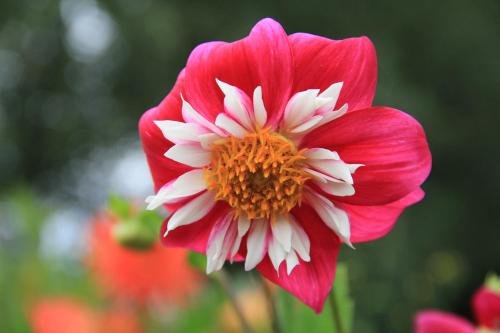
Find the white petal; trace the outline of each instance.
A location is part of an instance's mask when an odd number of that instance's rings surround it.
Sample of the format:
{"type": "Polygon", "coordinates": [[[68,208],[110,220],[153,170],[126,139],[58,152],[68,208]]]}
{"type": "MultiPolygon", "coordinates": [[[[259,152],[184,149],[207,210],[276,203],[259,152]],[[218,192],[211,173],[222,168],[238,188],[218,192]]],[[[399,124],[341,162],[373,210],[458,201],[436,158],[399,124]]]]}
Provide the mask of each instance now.
{"type": "Polygon", "coordinates": [[[309,262],[310,260],[310,241],[308,236],[298,222],[290,215],[289,217],[292,229],[292,247],[304,261],[309,262]]]}
{"type": "Polygon", "coordinates": [[[310,190],[306,195],[306,200],[315,210],[326,225],[338,235],[341,240],[351,247],[352,247],[350,240],[350,226],[349,219],[345,211],[334,206],[332,202],[326,198],[310,190]]]}
{"type": "Polygon", "coordinates": [[[182,100],[182,115],[184,120],[188,123],[194,123],[199,125],[220,136],[224,136],[224,133],[211,122],[205,118],[200,114],[181,96],[182,100]]]}
{"type": "Polygon", "coordinates": [[[317,97],[315,101],[315,110],[320,109],[333,108],[333,106],[331,106],[334,101],[333,98],[323,97],[317,97]]]}
{"type": "Polygon", "coordinates": [[[292,230],[289,221],[286,217],[279,215],[274,222],[271,222],[271,226],[273,237],[279,241],[283,247],[286,252],[289,252],[291,248],[291,244],[292,230]]]}
{"type": "Polygon", "coordinates": [[[214,193],[211,191],[207,191],[192,200],[177,210],[172,216],[169,221],[167,225],[167,230],[164,235],[165,237],[169,231],[173,230],[180,226],[190,224],[198,221],[206,215],[212,209],[216,202],[214,193]]]}
{"type": "Polygon", "coordinates": [[[214,133],[206,133],[198,135],[198,140],[203,148],[207,150],[210,150],[211,147],[216,141],[221,139],[222,137],[214,133]]]}
{"type": "Polygon", "coordinates": [[[178,200],[198,193],[206,189],[206,184],[203,170],[199,169],[196,169],[191,171],[187,172],[180,176],[174,181],[162,187],[158,192],[156,196],[152,196],[147,199],[149,204],[146,209],[153,210],[166,203],[172,203],[178,201],[178,200]]]}
{"type": "Polygon", "coordinates": [[[293,270],[299,263],[299,261],[295,251],[291,251],[291,252],[287,254],[286,258],[287,270],[287,274],[290,275],[293,270]]]}
{"type": "Polygon", "coordinates": [[[315,182],[315,184],[327,193],[337,196],[351,196],[355,194],[355,190],[353,186],[350,184],[343,182],[329,182],[325,183],[319,182],[315,182]]]}
{"type": "Polygon", "coordinates": [[[343,161],[335,160],[309,160],[308,163],[310,165],[329,176],[342,180],[350,184],[353,184],[353,180],[349,169],[347,165],[343,161]]]}
{"type": "Polygon", "coordinates": [[[348,104],[346,102],[339,110],[328,112],[323,114],[323,119],[313,128],[316,128],[334,120],[342,116],[347,112],[348,108],[348,104]]]}
{"type": "Polygon", "coordinates": [[[264,105],[262,94],[262,89],[259,85],[254,91],[253,96],[253,100],[254,114],[256,122],[259,126],[264,127],[267,121],[267,112],[264,105]]]}
{"type": "Polygon", "coordinates": [[[176,144],[169,149],[164,155],[166,157],[178,162],[192,167],[199,168],[203,167],[210,164],[211,159],[211,155],[210,151],[204,149],[198,144],[176,144]]]}
{"type": "Polygon", "coordinates": [[[325,108],[329,108],[330,110],[334,108],[336,104],[342,88],[343,84],[343,82],[337,82],[328,87],[328,88],[321,93],[320,92],[319,97],[326,97],[331,98],[331,101],[327,104],[329,105],[325,105],[325,108]]]}
{"type": "Polygon", "coordinates": [[[248,230],[250,226],[250,220],[245,216],[241,215],[238,220],[237,231],[237,236],[231,252],[231,260],[233,260],[240,246],[242,238],[244,237],[248,230]]]}
{"type": "Polygon", "coordinates": [[[224,105],[227,112],[237,120],[238,120],[240,124],[244,126],[248,129],[253,129],[253,123],[245,106],[243,99],[243,93],[239,89],[220,80],[216,79],[216,81],[225,96],[224,101],[224,105]]]}
{"type": "Polygon", "coordinates": [[[154,122],[161,130],[165,138],[174,143],[181,143],[184,141],[198,141],[198,129],[196,124],[191,123],[187,123],[176,121],[164,120],[154,121],[154,122]]]}
{"type": "Polygon", "coordinates": [[[319,115],[318,115],[311,117],[309,120],[296,127],[289,132],[296,134],[300,133],[305,132],[312,128],[322,120],[323,116],[319,115]]]}
{"type": "Polygon", "coordinates": [[[316,180],[325,183],[329,180],[335,180],[335,178],[328,176],[322,173],[309,168],[304,167],[303,170],[304,171],[310,174],[316,180]]]}
{"type": "Polygon", "coordinates": [[[282,263],[284,259],[285,261],[286,253],[282,246],[278,240],[274,238],[273,237],[270,241],[268,250],[268,254],[271,261],[276,271],[279,273],[279,267],[281,263],[282,263]]]}
{"type": "Polygon", "coordinates": [[[210,234],[208,244],[206,255],[207,261],[206,271],[208,275],[209,274],[216,270],[220,270],[224,263],[225,259],[227,255],[227,250],[224,254],[226,247],[224,247],[224,243],[227,243],[226,239],[229,237],[226,237],[231,223],[231,219],[229,216],[225,216],[216,223],[210,234]]]}
{"type": "Polygon", "coordinates": [[[359,167],[366,166],[363,164],[347,164],[348,167],[352,175],[353,174],[354,174],[359,167]]]}
{"type": "Polygon", "coordinates": [[[247,271],[252,269],[259,264],[264,257],[265,253],[265,243],[267,234],[268,226],[268,221],[264,220],[254,220],[250,229],[249,234],[247,238],[247,255],[245,261],[245,270],[247,271]]]}
{"type": "MultiPolygon", "coordinates": [[[[322,118],[318,123],[311,127],[307,130],[302,132],[301,135],[304,135],[319,127],[336,119],[342,116],[347,112],[348,108],[348,106],[346,102],[339,110],[335,111],[329,111],[324,113],[320,113],[322,117],[322,118]]],[[[316,110],[317,112],[322,110],[316,110]]]]}
{"type": "Polygon", "coordinates": [[[241,215],[238,220],[238,236],[243,237],[247,232],[250,226],[250,221],[246,216],[242,215],[241,215]]]}
{"type": "Polygon", "coordinates": [[[247,133],[246,129],[242,127],[242,126],[232,119],[224,114],[225,113],[220,113],[216,118],[215,124],[220,128],[224,130],[228,133],[234,136],[239,138],[243,138],[247,133]]]}
{"type": "Polygon", "coordinates": [[[290,99],[285,109],[284,116],[284,127],[289,129],[301,124],[312,115],[315,110],[316,105],[315,102],[319,89],[310,89],[309,90],[303,91],[296,94],[290,99]]]}
{"type": "Polygon", "coordinates": [[[309,159],[327,159],[340,160],[340,158],[337,152],[322,148],[310,148],[312,149],[307,149],[304,154],[305,157],[309,159]]]}

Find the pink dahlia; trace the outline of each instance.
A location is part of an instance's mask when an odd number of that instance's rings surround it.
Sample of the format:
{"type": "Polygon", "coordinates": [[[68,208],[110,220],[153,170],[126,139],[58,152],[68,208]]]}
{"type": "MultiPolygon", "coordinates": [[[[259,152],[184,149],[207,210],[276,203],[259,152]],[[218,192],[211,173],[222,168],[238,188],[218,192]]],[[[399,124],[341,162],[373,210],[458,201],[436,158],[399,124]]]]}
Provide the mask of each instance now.
{"type": "Polygon", "coordinates": [[[317,311],[321,310],[332,285],[340,245],[374,240],[387,234],[404,208],[422,199],[423,193],[420,186],[429,174],[431,159],[424,131],[417,121],[403,112],[388,107],[372,107],[377,73],[375,50],[369,39],[364,37],[337,41],[304,33],[287,35],[279,23],[266,18],[255,25],[248,37],[232,43],[212,42],[200,45],[192,52],[173,89],[161,103],[144,114],[140,121],[140,133],[157,192],[147,199],[149,210],[165,205],[173,213],[164,223],[162,238],[165,245],[186,247],[207,254],[207,273],[220,269],[226,260],[245,260],[245,270],[257,269],[267,278],[286,289],[317,311]]]}

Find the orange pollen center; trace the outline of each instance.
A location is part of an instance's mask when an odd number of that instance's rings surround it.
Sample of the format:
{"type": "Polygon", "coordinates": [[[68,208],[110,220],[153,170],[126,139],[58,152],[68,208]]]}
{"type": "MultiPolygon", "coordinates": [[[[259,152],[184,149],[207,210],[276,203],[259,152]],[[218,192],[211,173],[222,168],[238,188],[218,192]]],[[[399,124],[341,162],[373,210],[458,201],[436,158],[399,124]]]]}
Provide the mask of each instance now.
{"type": "Polygon", "coordinates": [[[295,206],[301,202],[303,185],[310,177],[303,169],[305,157],[303,155],[303,150],[299,151],[292,142],[278,133],[263,128],[253,133],[249,133],[243,139],[231,137],[216,142],[212,147],[212,164],[204,171],[209,190],[216,191],[216,200],[224,200],[235,209],[236,216],[245,215],[250,219],[262,218],[273,219],[280,214],[286,214],[295,206]]]}

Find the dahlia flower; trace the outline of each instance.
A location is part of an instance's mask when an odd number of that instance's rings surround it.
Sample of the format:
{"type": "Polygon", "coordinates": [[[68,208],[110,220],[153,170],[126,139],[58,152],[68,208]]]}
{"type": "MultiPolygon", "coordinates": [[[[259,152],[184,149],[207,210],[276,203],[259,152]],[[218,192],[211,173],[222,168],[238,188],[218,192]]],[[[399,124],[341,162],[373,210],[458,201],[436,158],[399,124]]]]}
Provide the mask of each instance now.
{"type": "Polygon", "coordinates": [[[431,159],[423,129],[415,119],[400,111],[386,107],[372,107],[377,73],[375,50],[368,37],[352,38],[338,41],[303,33],[288,35],[278,23],[268,18],[256,24],[248,37],[232,43],[218,42],[205,43],[194,49],[172,90],[161,103],[144,114],[138,125],[157,194],[146,199],[149,210],[164,206],[173,213],[164,223],[161,237],[165,245],[189,248],[207,254],[207,273],[221,269],[225,261],[244,260],[245,270],[257,269],[264,276],[287,290],[317,311],[321,310],[334,278],[336,257],[341,243],[348,245],[377,239],[388,233],[403,209],[424,198],[420,186],[429,174],[431,159]]]}
{"type": "Polygon", "coordinates": [[[149,302],[170,303],[181,305],[199,289],[200,278],[195,270],[191,268],[187,262],[187,251],[182,249],[166,248],[157,243],[149,250],[131,250],[120,245],[112,236],[112,228],[116,220],[110,216],[103,214],[95,219],[92,225],[89,248],[88,263],[96,279],[111,296],[118,298],[132,301],[142,304],[149,302]]]}
{"type": "Polygon", "coordinates": [[[143,331],[136,316],[127,311],[121,310],[114,310],[103,312],[98,312],[94,311],[81,302],[68,298],[61,297],[57,298],[48,298],[40,301],[31,309],[31,326],[34,333],[65,333],[69,332],[74,333],[142,333],[143,331]]]}
{"type": "Polygon", "coordinates": [[[473,324],[461,317],[448,313],[437,311],[425,311],[418,314],[415,321],[416,333],[476,333],[476,330],[473,324]]]}
{"type": "Polygon", "coordinates": [[[424,311],[418,314],[415,321],[415,333],[500,333],[500,292],[492,290],[486,286],[479,289],[474,295],[472,299],[472,305],[477,324],[477,328],[475,325],[464,318],[451,314],[434,310],[424,311]]]}

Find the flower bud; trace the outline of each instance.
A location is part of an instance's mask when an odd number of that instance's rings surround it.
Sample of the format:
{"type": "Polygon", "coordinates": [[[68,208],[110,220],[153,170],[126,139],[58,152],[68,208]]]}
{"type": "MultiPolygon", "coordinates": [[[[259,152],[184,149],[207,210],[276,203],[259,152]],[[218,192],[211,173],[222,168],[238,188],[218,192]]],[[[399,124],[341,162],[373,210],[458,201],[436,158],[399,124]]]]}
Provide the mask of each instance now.
{"type": "Polygon", "coordinates": [[[112,230],[112,234],[116,241],[122,245],[122,246],[136,250],[150,250],[157,240],[158,236],[158,233],[151,232],[151,228],[145,226],[133,219],[128,221],[121,221],[115,224],[112,230]]]}

